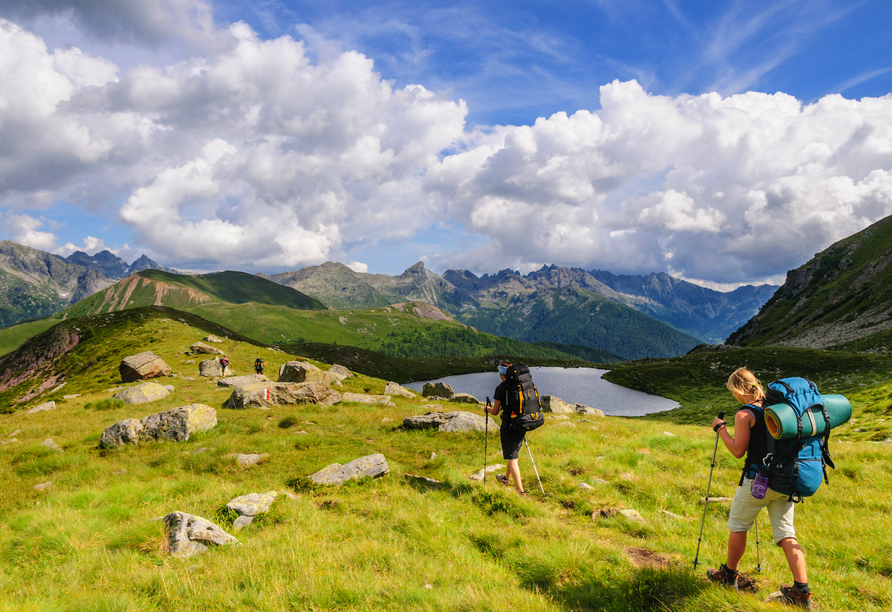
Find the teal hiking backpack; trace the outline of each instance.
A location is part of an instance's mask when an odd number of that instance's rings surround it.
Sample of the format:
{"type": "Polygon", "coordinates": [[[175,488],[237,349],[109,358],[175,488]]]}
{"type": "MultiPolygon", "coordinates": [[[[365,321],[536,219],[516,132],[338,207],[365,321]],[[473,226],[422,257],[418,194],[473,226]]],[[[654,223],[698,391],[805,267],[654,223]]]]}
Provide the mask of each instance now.
{"type": "Polygon", "coordinates": [[[511,428],[517,430],[531,431],[544,424],[544,416],[542,412],[538,392],[532,381],[532,377],[528,367],[521,363],[507,367],[506,375],[506,400],[511,413],[511,428]]]}
{"type": "Polygon", "coordinates": [[[766,434],[768,454],[764,461],[769,479],[768,487],[776,492],[789,494],[789,500],[797,503],[814,494],[823,482],[829,482],[825,467],[836,468],[829,454],[829,437],[832,424],[823,399],[814,383],[802,377],[792,377],[768,383],[766,390],[766,396],[762,407],[768,417],[768,410],[773,406],[785,404],[792,408],[796,421],[795,435],[777,440],[772,433],[772,419],[766,418],[766,434]],[[806,432],[821,431],[815,435],[804,435],[804,423],[806,432]],[[815,428],[815,420],[824,420],[815,428]]]}

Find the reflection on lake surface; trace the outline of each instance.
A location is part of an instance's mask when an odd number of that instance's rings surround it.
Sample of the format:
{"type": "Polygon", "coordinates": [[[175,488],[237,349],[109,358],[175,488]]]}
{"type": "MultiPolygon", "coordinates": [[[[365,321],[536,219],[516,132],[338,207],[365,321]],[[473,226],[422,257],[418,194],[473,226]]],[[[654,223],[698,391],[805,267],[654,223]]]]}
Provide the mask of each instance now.
{"type": "MultiPolygon", "coordinates": [[[[584,368],[531,367],[531,372],[540,396],[548,395],[555,396],[571,404],[582,404],[602,410],[606,415],[617,416],[637,416],[669,410],[679,407],[678,403],[663,397],[648,394],[611,383],[600,378],[607,370],[584,368]]],[[[426,382],[443,382],[450,385],[456,393],[469,393],[484,402],[487,396],[491,397],[500,380],[497,371],[450,376],[432,381],[422,381],[407,383],[406,387],[420,392],[426,382]]]]}

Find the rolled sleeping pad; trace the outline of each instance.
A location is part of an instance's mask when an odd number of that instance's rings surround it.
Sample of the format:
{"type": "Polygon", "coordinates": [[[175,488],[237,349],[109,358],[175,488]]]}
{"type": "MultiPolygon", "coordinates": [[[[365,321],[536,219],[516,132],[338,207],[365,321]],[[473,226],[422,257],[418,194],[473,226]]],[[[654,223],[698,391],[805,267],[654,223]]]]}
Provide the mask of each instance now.
{"type": "MultiPolygon", "coordinates": [[[[797,418],[794,410],[790,405],[783,403],[767,407],[765,411],[765,422],[770,435],[776,439],[791,439],[797,437],[797,418]]],[[[829,416],[831,429],[849,421],[852,414],[851,403],[842,395],[823,395],[824,405],[829,416]]],[[[824,433],[825,421],[820,406],[811,409],[802,415],[802,436],[807,437],[824,433]]]]}

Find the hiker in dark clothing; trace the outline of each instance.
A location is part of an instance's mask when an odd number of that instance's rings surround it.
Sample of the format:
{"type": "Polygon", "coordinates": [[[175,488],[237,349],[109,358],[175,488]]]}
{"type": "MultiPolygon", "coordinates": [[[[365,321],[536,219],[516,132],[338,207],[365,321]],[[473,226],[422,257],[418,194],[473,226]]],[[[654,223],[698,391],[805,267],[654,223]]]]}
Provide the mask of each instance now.
{"type": "Polygon", "coordinates": [[[518,464],[519,453],[525,437],[525,429],[513,430],[511,426],[511,413],[506,401],[507,397],[506,380],[507,368],[512,364],[502,361],[497,368],[502,382],[497,387],[493,395],[494,400],[492,408],[485,408],[486,413],[497,415],[502,411],[501,420],[500,435],[503,457],[507,463],[506,475],[500,474],[496,475],[497,481],[507,486],[511,486],[511,480],[515,481],[514,485],[521,495],[525,496],[518,464]]]}
{"type": "MultiPolygon", "coordinates": [[[[751,490],[754,474],[748,472],[744,477],[734,496],[729,517],[729,533],[727,560],[718,570],[710,569],[706,573],[710,580],[737,589],[739,563],[745,551],[748,531],[752,528],[758,513],[763,507],[767,508],[775,542],[783,550],[795,583],[791,586],[783,585],[779,591],[771,594],[768,601],[777,601],[810,609],[812,596],[808,583],[804,552],[797,539],[793,525],[794,504],[786,493],[779,493],[769,488],[762,500],[753,496],[751,490]]],[[[762,406],[766,396],[761,384],[749,370],[741,367],[731,375],[726,386],[735,398],[744,406],[737,411],[735,418],[735,436],[731,435],[726,429],[724,420],[716,418],[713,423],[713,427],[729,451],[737,458],[746,457],[746,466],[763,466],[767,450],[766,427],[758,419],[764,419],[764,412],[747,406],[762,406]]]]}
{"type": "Polygon", "coordinates": [[[226,375],[226,369],[229,364],[229,360],[227,359],[225,355],[224,355],[220,358],[221,374],[224,378],[226,375]]]}
{"type": "Polygon", "coordinates": [[[258,357],[255,361],[255,365],[254,363],[256,373],[261,375],[263,374],[263,370],[265,363],[262,359],[258,357]]]}

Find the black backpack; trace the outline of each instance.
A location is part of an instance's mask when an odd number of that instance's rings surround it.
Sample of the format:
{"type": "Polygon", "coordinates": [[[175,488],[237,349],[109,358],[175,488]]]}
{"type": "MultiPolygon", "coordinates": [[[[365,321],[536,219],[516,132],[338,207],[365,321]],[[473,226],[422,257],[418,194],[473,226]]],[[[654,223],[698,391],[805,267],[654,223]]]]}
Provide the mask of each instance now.
{"type": "Polygon", "coordinates": [[[544,425],[544,416],[540,404],[538,391],[532,381],[532,377],[528,367],[521,363],[507,367],[506,375],[506,402],[510,411],[510,428],[518,430],[530,431],[544,425]]]}

